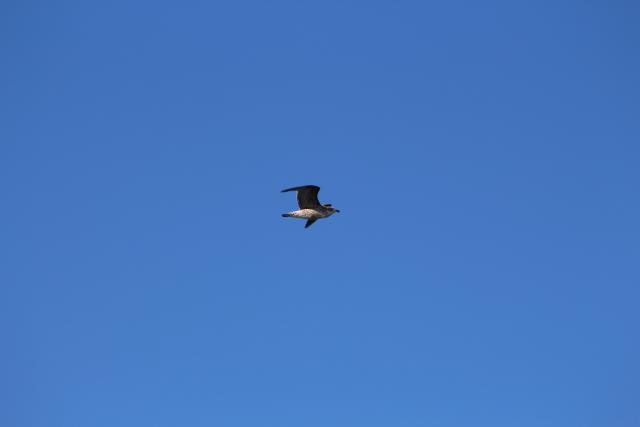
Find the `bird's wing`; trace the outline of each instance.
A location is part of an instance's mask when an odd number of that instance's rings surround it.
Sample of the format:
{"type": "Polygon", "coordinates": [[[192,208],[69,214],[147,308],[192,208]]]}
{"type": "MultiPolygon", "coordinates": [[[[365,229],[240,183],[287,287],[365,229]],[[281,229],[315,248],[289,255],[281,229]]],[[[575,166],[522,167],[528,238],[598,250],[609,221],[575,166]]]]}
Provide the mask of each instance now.
{"type": "Polygon", "coordinates": [[[310,227],[313,223],[317,221],[317,219],[315,218],[311,218],[313,219],[308,219],[306,223],[304,228],[306,228],[310,227]]]}
{"type": "Polygon", "coordinates": [[[297,191],[297,198],[300,209],[315,209],[321,207],[320,203],[318,199],[318,194],[320,187],[313,185],[303,186],[295,187],[283,190],[281,192],[297,191]]]}

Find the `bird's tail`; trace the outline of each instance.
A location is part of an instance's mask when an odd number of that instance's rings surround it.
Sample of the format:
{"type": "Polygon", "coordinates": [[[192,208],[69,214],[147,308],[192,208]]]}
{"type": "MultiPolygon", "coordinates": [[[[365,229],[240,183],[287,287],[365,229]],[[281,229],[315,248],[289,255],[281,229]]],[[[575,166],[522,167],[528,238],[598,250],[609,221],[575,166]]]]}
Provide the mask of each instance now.
{"type": "Polygon", "coordinates": [[[288,213],[284,213],[283,215],[282,213],[282,217],[290,217],[292,216],[288,213]]]}

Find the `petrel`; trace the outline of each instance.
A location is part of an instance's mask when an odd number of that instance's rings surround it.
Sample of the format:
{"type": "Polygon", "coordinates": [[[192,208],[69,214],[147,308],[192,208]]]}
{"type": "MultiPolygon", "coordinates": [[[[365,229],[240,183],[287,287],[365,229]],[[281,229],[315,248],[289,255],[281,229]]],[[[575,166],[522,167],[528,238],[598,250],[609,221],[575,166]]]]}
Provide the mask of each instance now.
{"type": "Polygon", "coordinates": [[[319,219],[328,217],[339,210],[334,208],[331,204],[320,204],[318,198],[318,194],[320,187],[313,185],[306,185],[282,190],[282,192],[296,191],[298,204],[300,209],[298,210],[283,214],[282,217],[293,217],[307,220],[305,227],[306,229],[319,219]]]}

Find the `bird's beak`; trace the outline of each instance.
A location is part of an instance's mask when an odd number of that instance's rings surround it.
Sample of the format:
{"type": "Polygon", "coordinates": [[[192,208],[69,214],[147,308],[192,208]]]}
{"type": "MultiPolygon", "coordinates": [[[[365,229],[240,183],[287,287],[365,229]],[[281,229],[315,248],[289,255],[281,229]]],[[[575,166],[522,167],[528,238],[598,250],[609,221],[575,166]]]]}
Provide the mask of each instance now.
{"type": "Polygon", "coordinates": [[[340,213],[340,210],[336,209],[336,212],[339,213],[340,213]]]}

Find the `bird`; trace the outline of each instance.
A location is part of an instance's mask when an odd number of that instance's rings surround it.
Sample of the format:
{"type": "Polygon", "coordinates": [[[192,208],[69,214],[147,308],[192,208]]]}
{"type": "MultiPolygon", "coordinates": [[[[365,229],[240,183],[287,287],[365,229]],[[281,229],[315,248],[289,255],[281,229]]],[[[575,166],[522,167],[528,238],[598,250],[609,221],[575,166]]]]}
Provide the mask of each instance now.
{"type": "Polygon", "coordinates": [[[319,219],[326,218],[340,211],[332,206],[331,204],[320,204],[318,197],[320,187],[313,185],[306,185],[281,190],[284,192],[296,191],[299,210],[294,211],[282,214],[282,217],[291,217],[295,218],[306,219],[305,229],[309,227],[319,219]]]}

